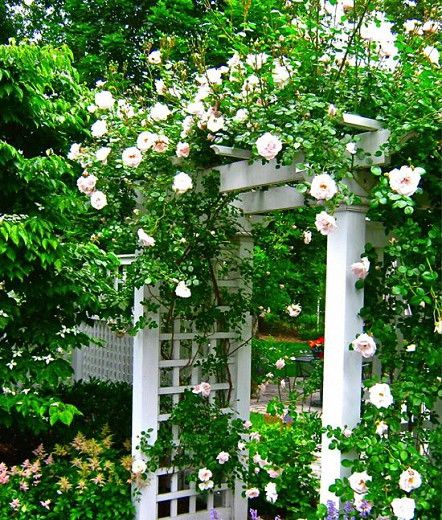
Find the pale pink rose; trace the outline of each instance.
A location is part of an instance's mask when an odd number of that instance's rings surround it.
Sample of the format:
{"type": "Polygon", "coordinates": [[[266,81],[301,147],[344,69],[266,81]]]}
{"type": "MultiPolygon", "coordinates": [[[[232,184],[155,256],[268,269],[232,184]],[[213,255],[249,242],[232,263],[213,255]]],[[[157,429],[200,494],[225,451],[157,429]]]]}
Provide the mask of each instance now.
{"type": "Polygon", "coordinates": [[[430,20],[426,22],[425,22],[422,27],[422,31],[425,33],[432,34],[437,33],[439,28],[438,22],[430,20]]]}
{"type": "Polygon", "coordinates": [[[77,186],[80,192],[85,193],[83,194],[89,195],[94,191],[97,181],[98,180],[96,176],[92,175],[83,175],[77,179],[77,186]]]}
{"type": "Polygon", "coordinates": [[[412,498],[404,497],[402,498],[396,498],[392,500],[391,505],[394,515],[400,520],[411,520],[414,518],[415,502],[412,498]]]}
{"type": "Polygon", "coordinates": [[[152,237],[146,234],[144,230],[141,228],[137,231],[139,242],[143,247],[153,247],[155,244],[155,239],[152,237]]]}
{"type": "Polygon", "coordinates": [[[161,51],[157,50],[154,50],[148,55],[147,59],[148,63],[153,64],[160,64],[161,62],[161,51]]]}
{"type": "Polygon", "coordinates": [[[408,493],[415,489],[419,488],[422,483],[422,479],[420,474],[415,469],[409,468],[402,472],[400,476],[399,483],[399,487],[404,491],[408,493]]]}
{"type": "Polygon", "coordinates": [[[374,340],[370,335],[364,333],[360,335],[353,341],[352,340],[353,350],[360,353],[364,358],[368,358],[374,355],[376,351],[376,344],[374,340]]]}
{"type": "Polygon", "coordinates": [[[209,481],[205,481],[198,484],[199,489],[202,491],[208,490],[213,488],[214,486],[214,482],[211,480],[207,480],[209,481]]]}
{"type": "Polygon", "coordinates": [[[167,119],[171,114],[171,112],[167,105],[157,102],[151,107],[150,112],[150,116],[152,120],[157,121],[163,121],[167,119]]]}
{"type": "Polygon", "coordinates": [[[155,81],[155,87],[156,91],[159,95],[163,95],[166,94],[167,90],[167,88],[165,83],[162,79],[158,79],[156,80],[155,81]]]}
{"type": "Polygon", "coordinates": [[[180,172],[176,175],[175,175],[172,188],[174,192],[178,194],[182,194],[186,192],[191,189],[192,189],[193,186],[191,177],[187,174],[183,172],[180,172]]]}
{"type": "Polygon", "coordinates": [[[209,396],[211,392],[211,386],[210,384],[206,382],[202,382],[200,385],[201,391],[201,395],[204,397],[209,397],[209,396]]]}
{"type": "Polygon", "coordinates": [[[138,149],[142,151],[146,151],[153,147],[158,137],[157,134],[150,132],[146,131],[142,131],[139,135],[137,139],[137,145],[138,149]]]}
{"type": "Polygon", "coordinates": [[[252,422],[249,420],[247,420],[243,422],[243,425],[245,429],[250,429],[251,425],[252,427],[252,422]]]}
{"type": "Polygon", "coordinates": [[[325,173],[324,174],[316,175],[312,180],[310,192],[312,196],[318,200],[330,200],[338,192],[336,183],[332,177],[329,174],[325,173]]]}
{"type": "Polygon", "coordinates": [[[257,432],[251,432],[250,435],[250,439],[251,441],[255,441],[259,442],[261,438],[260,434],[257,432]]]}
{"type": "Polygon", "coordinates": [[[132,473],[136,474],[140,474],[145,472],[147,468],[147,465],[145,461],[141,459],[135,459],[132,464],[132,473]]]}
{"type": "Polygon", "coordinates": [[[282,357],[275,362],[276,369],[277,368],[279,370],[283,369],[285,366],[285,361],[282,357]]]}
{"type": "Polygon", "coordinates": [[[238,450],[243,451],[245,449],[246,445],[244,442],[240,441],[239,441],[237,445],[238,449],[238,450]]]}
{"type": "Polygon", "coordinates": [[[393,402],[393,397],[389,385],[384,383],[378,383],[369,388],[369,402],[378,408],[388,408],[393,402]]]}
{"type": "Polygon", "coordinates": [[[268,474],[270,478],[277,478],[281,475],[282,471],[281,469],[276,470],[274,469],[269,469],[268,471],[267,469],[267,474],[268,474]]]}
{"type": "Polygon", "coordinates": [[[229,453],[223,451],[219,453],[216,458],[219,464],[224,464],[229,461],[230,457],[229,453]]]}
{"type": "Polygon", "coordinates": [[[312,239],[312,235],[311,231],[307,230],[306,229],[303,233],[303,238],[304,244],[309,245],[312,239]]]}
{"type": "Polygon", "coordinates": [[[343,435],[347,438],[351,437],[352,433],[352,430],[349,428],[345,428],[343,431],[343,435]]]}
{"type": "Polygon", "coordinates": [[[316,215],[315,225],[318,231],[323,235],[328,235],[337,229],[336,220],[335,218],[324,211],[323,211],[316,215]]]}
{"type": "Polygon", "coordinates": [[[198,479],[203,482],[206,482],[210,480],[213,475],[212,471],[206,468],[201,468],[198,472],[198,479]]]}
{"type": "Polygon", "coordinates": [[[245,97],[249,94],[254,92],[259,89],[258,88],[260,84],[260,79],[255,75],[251,75],[245,79],[242,88],[242,93],[243,97],[245,97]]]}
{"type": "Polygon", "coordinates": [[[288,306],[287,306],[286,310],[290,317],[296,317],[302,312],[302,308],[301,305],[297,304],[292,304],[288,306]]]}
{"type": "Polygon", "coordinates": [[[285,86],[289,82],[292,70],[290,66],[286,65],[281,65],[281,63],[276,63],[272,72],[272,76],[274,83],[281,87],[285,86]]]}
{"type": "Polygon", "coordinates": [[[356,472],[351,475],[348,480],[351,488],[357,493],[364,494],[368,492],[367,483],[371,481],[372,477],[365,471],[363,472],[356,472]]]}
{"type": "Polygon", "coordinates": [[[169,143],[169,139],[167,136],[163,135],[157,135],[156,138],[154,145],[153,150],[158,153],[163,153],[168,149],[169,143]]]}
{"type": "Polygon", "coordinates": [[[175,292],[175,293],[178,297],[185,298],[189,298],[191,295],[191,291],[187,286],[184,281],[180,281],[176,287],[175,292]]]}
{"type": "Polygon", "coordinates": [[[348,144],[347,142],[346,148],[347,152],[351,154],[351,155],[355,155],[357,152],[357,144],[353,142],[349,142],[348,144]]]}
{"type": "Polygon", "coordinates": [[[93,192],[90,199],[91,205],[93,208],[99,210],[103,208],[107,205],[107,200],[106,196],[103,192],[99,191],[94,191],[96,192],[93,192]]]}
{"type": "Polygon", "coordinates": [[[191,103],[186,107],[187,114],[188,113],[192,115],[201,115],[205,112],[205,108],[204,104],[200,101],[195,102],[191,103]]]}
{"type": "Polygon", "coordinates": [[[417,189],[421,178],[421,174],[425,171],[421,168],[414,168],[406,166],[403,166],[399,169],[394,169],[388,173],[390,188],[394,191],[402,195],[409,196],[413,195],[417,189]]]}
{"type": "Polygon", "coordinates": [[[115,101],[110,91],[103,91],[95,94],[95,105],[100,108],[103,109],[111,109],[113,106],[115,101]]]}
{"type": "Polygon", "coordinates": [[[139,149],[135,147],[129,147],[124,150],[122,154],[122,161],[125,166],[136,168],[141,163],[142,159],[142,155],[139,149]]]}
{"type": "Polygon", "coordinates": [[[208,70],[207,68],[205,75],[207,79],[207,81],[211,84],[215,84],[220,85],[222,82],[222,70],[218,68],[209,68],[208,70]]]}
{"type": "Polygon", "coordinates": [[[189,156],[190,152],[190,147],[189,143],[185,142],[180,142],[177,144],[176,151],[176,155],[179,157],[187,158],[189,156]]]}
{"type": "Polygon", "coordinates": [[[353,263],[351,266],[351,270],[355,276],[356,276],[360,279],[365,279],[368,274],[370,266],[370,263],[367,257],[363,257],[360,262],[353,263]]]}
{"type": "Polygon", "coordinates": [[[245,491],[245,494],[246,498],[251,499],[256,498],[258,497],[260,493],[258,488],[250,488],[245,491]]]}
{"type": "Polygon", "coordinates": [[[263,157],[268,160],[274,159],[282,149],[282,144],[281,140],[277,137],[268,132],[267,132],[257,139],[256,144],[258,153],[263,157]]]}
{"type": "Polygon", "coordinates": [[[327,112],[327,114],[331,117],[337,116],[336,115],[338,111],[335,105],[331,104],[330,103],[327,112]]]}

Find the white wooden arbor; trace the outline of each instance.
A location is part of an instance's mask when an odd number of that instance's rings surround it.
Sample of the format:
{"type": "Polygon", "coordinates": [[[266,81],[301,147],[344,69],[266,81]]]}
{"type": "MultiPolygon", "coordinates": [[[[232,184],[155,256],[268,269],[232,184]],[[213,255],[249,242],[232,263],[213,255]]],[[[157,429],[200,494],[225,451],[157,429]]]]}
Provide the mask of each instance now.
{"type": "MultiPolygon", "coordinates": [[[[336,216],[337,230],[328,236],[327,245],[324,376],[323,381],[323,426],[353,427],[359,422],[361,405],[362,361],[360,354],[349,350],[348,345],[362,330],[363,325],[358,313],[363,305],[364,291],[355,289],[355,279],[350,270],[350,265],[359,260],[366,243],[366,235],[370,234],[370,241],[376,246],[382,244],[382,229],[366,220],[366,206],[344,206],[338,209],[336,216]]],[[[226,193],[235,191],[240,192],[237,204],[245,215],[264,215],[276,211],[293,209],[304,205],[304,196],[292,184],[306,179],[306,172],[296,166],[304,161],[302,151],[292,165],[276,168],[276,160],[262,165],[260,160],[249,164],[250,151],[214,145],[213,149],[217,154],[242,160],[217,168],[220,173],[220,191],[226,193]]],[[[343,114],[342,125],[363,131],[357,134],[357,147],[364,151],[363,159],[355,156],[353,164],[360,172],[356,179],[349,182],[350,188],[363,199],[371,180],[367,170],[370,166],[387,164],[389,159],[385,150],[390,134],[379,121],[352,114],[343,114]]],[[[342,456],[339,450],[329,450],[329,441],[324,434],[322,442],[321,481],[320,500],[322,504],[330,500],[338,502],[335,496],[329,492],[329,487],[337,479],[348,475],[348,471],[341,464],[342,456]]]]}
{"type": "MultiPolygon", "coordinates": [[[[74,354],[75,379],[94,377],[102,379],[131,382],[133,387],[132,453],[138,456],[139,433],[152,428],[150,442],[154,442],[159,430],[168,418],[170,405],[178,403],[183,392],[201,381],[200,368],[188,365],[197,348],[196,337],[198,332],[190,321],[174,320],[172,330],[165,330],[162,325],[162,308],[148,317],[157,323],[157,328],[140,330],[134,338],[116,335],[97,318],[93,327],[86,331],[92,335],[104,339],[112,348],[89,347],[74,354]]],[[[323,424],[338,427],[354,427],[359,420],[362,364],[360,355],[349,351],[348,345],[363,328],[358,313],[363,304],[363,291],[354,289],[355,280],[349,269],[350,264],[358,260],[364,249],[366,233],[377,234],[369,241],[380,246],[380,228],[367,226],[364,206],[341,207],[336,214],[338,229],[327,239],[327,263],[324,377],[323,384],[323,424]]],[[[215,168],[220,171],[220,193],[238,192],[236,204],[246,216],[270,214],[275,211],[295,209],[304,205],[304,196],[292,185],[305,179],[306,173],[297,167],[304,160],[301,152],[293,165],[276,168],[276,160],[262,165],[260,160],[249,164],[250,151],[213,145],[216,154],[241,160],[215,168]]],[[[216,507],[223,520],[247,520],[247,501],[241,496],[242,486],[238,481],[233,492],[222,486],[206,499],[201,500],[195,486],[186,484],[184,473],[170,468],[161,468],[152,475],[137,504],[136,520],[178,519],[185,520],[207,519],[211,508],[216,507]]],[[[229,339],[234,347],[242,345],[229,360],[233,383],[232,406],[244,420],[248,418],[250,390],[250,345],[246,342],[251,336],[251,319],[247,318],[240,337],[228,330],[214,330],[208,341],[207,355],[213,350],[216,340],[229,339]]],[[[354,158],[354,164],[361,172],[357,182],[351,181],[351,189],[363,197],[370,180],[366,170],[369,166],[387,164],[388,156],[383,147],[388,142],[389,134],[378,121],[344,113],[342,124],[360,131],[358,145],[366,154],[363,159],[354,158]]],[[[328,440],[325,436],[322,443],[321,502],[337,499],[327,490],[335,480],[345,475],[347,470],[341,466],[341,452],[328,449],[328,440]]],[[[134,292],[134,320],[144,313],[143,299],[159,289],[144,286],[134,292]]],[[[252,245],[251,236],[245,235],[238,239],[238,255],[245,256],[251,254],[252,245]]],[[[233,290],[243,283],[239,276],[219,281],[233,290]]],[[[227,389],[226,381],[210,381],[215,392],[227,389]]],[[[122,267],[132,261],[129,255],[122,259],[122,267]]]]}

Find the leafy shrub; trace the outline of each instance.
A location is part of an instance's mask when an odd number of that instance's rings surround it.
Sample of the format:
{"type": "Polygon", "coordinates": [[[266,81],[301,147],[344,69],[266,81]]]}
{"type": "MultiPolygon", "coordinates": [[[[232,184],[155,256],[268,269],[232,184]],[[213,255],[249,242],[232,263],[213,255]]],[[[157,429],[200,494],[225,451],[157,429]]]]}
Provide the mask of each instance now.
{"type": "Polygon", "coordinates": [[[47,519],[82,520],[86,519],[101,520],[110,520],[116,518],[123,520],[133,520],[134,509],[131,500],[131,492],[129,487],[131,456],[121,461],[119,452],[112,448],[111,434],[105,430],[99,439],[87,438],[80,432],[69,445],[57,445],[51,453],[47,453],[41,444],[34,452],[35,457],[31,460],[27,459],[19,466],[7,467],[4,463],[0,464],[0,518],[4,519],[12,517],[18,520],[36,520],[47,519]]]}

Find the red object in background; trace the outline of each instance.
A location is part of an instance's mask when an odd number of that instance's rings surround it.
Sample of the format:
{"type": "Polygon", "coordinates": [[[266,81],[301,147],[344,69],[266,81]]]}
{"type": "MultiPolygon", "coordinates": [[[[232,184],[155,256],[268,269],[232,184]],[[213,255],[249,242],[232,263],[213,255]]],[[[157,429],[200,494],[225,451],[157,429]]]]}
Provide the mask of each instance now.
{"type": "Polygon", "coordinates": [[[322,359],[324,358],[324,337],[322,336],[314,340],[309,341],[309,345],[312,350],[312,353],[315,358],[322,359]]]}

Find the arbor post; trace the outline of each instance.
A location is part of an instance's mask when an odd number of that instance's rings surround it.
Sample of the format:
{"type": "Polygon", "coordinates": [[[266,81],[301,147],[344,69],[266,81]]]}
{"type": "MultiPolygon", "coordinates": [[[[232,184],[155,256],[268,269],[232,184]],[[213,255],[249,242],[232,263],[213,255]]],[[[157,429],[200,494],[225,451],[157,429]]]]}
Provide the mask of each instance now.
{"type": "MultiPolygon", "coordinates": [[[[338,209],[336,216],[338,228],[328,236],[327,247],[324,368],[323,389],[323,426],[342,427],[352,428],[360,421],[362,363],[361,354],[349,350],[349,345],[358,333],[362,333],[362,321],[358,314],[363,304],[364,291],[355,288],[356,279],[350,268],[352,263],[359,261],[365,245],[365,219],[366,207],[350,206],[338,209]]],[[[322,504],[329,500],[338,501],[335,495],[328,490],[335,480],[347,475],[348,471],[341,464],[342,456],[340,451],[329,449],[329,440],[324,433],[322,440],[321,481],[320,498],[322,504]]]]}
{"type": "MultiPolygon", "coordinates": [[[[159,312],[148,316],[157,323],[157,328],[148,328],[144,327],[138,331],[134,339],[133,348],[133,368],[132,431],[132,457],[140,457],[138,448],[141,432],[151,429],[149,443],[152,444],[156,441],[158,428],[159,398],[158,394],[159,380],[159,372],[158,368],[160,343],[159,338],[160,327],[159,312]]],[[[153,475],[145,487],[141,488],[141,495],[135,500],[136,514],[135,520],[153,520],[157,518],[157,477],[153,475]]],[[[149,287],[145,285],[135,290],[134,299],[134,323],[145,314],[143,301],[157,293],[157,288],[151,288],[151,292],[147,294],[149,287]]]]}

